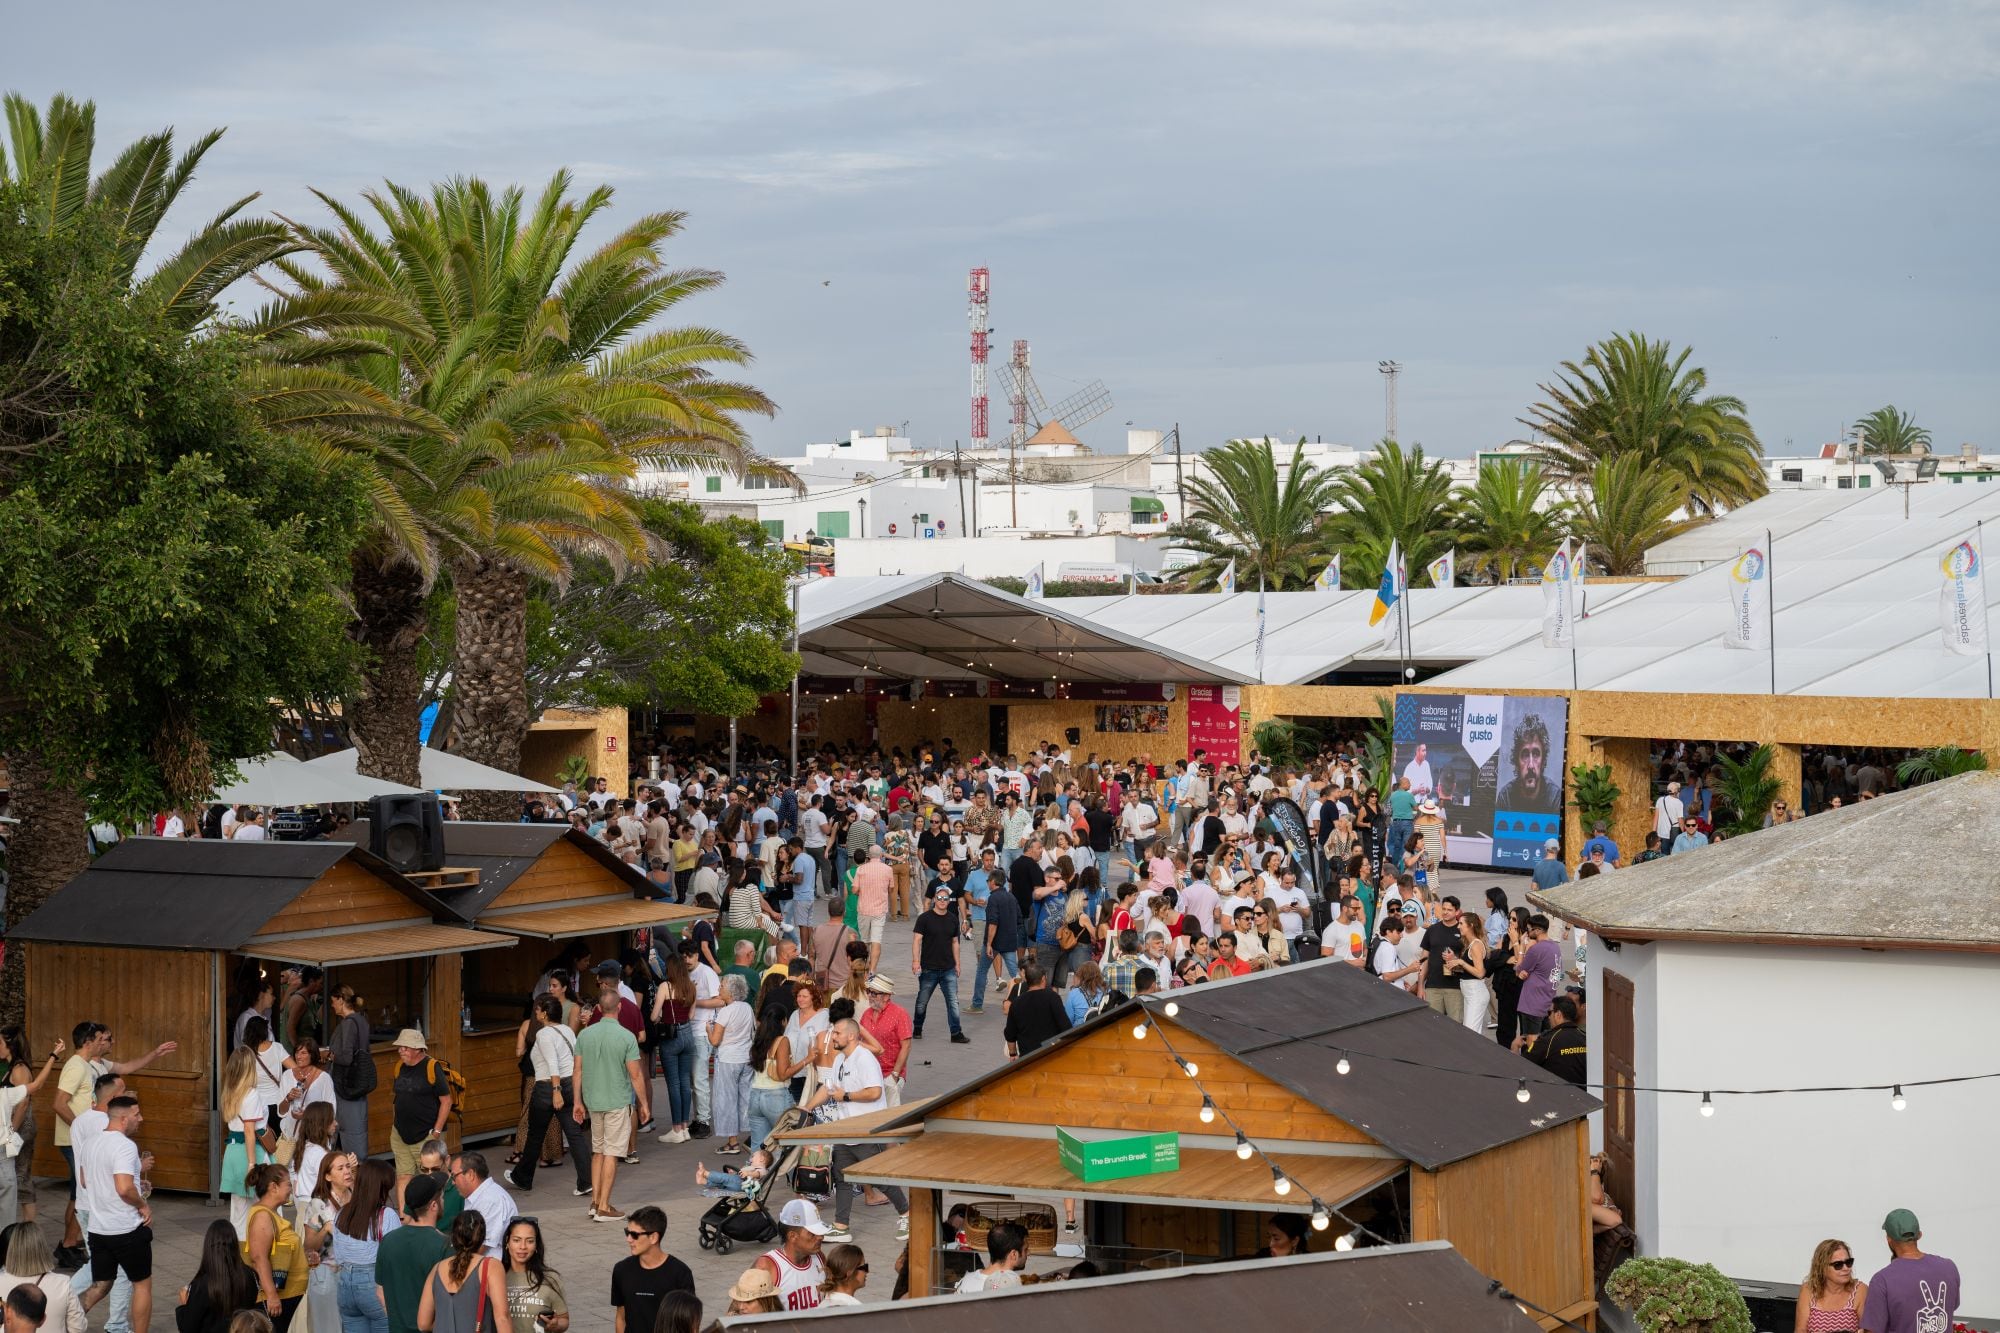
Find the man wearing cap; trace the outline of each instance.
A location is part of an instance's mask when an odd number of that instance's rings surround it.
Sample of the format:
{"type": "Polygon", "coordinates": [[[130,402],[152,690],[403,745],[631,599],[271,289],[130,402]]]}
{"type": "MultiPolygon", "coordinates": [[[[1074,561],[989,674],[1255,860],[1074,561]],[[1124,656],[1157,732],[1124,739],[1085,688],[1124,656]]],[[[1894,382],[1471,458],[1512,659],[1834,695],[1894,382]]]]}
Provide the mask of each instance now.
{"type": "Polygon", "coordinates": [[[1616,869],[1622,862],[1622,853],[1618,843],[1608,835],[1608,825],[1603,821],[1596,821],[1593,825],[1593,836],[1584,843],[1583,853],[1586,860],[1598,860],[1602,870],[1616,869]]]}
{"type": "Polygon", "coordinates": [[[1860,1327],[1868,1333],[1942,1333],[1950,1328],[1961,1299],[1961,1281],[1955,1262],[1919,1249],[1922,1232],[1917,1218],[1910,1209],[1898,1208],[1886,1214],[1882,1227],[1892,1259],[1870,1279],[1860,1327]]]}
{"type": "Polygon", "coordinates": [[[858,1022],[879,1048],[879,1062],[886,1081],[884,1107],[900,1105],[909,1057],[909,1042],[913,1032],[912,1016],[892,999],[895,989],[893,980],[879,973],[870,975],[865,984],[867,1007],[858,1022]]]}
{"type": "Polygon", "coordinates": [[[450,1243],[438,1227],[444,1188],[439,1178],[419,1172],[404,1186],[402,1210],[404,1225],[382,1237],[376,1256],[375,1280],[391,1333],[418,1333],[417,1317],[423,1287],[432,1268],[450,1253],[450,1243]]]}
{"type": "Polygon", "coordinates": [[[1545,891],[1569,882],[1570,876],[1560,859],[1560,842],[1554,838],[1547,838],[1543,845],[1544,859],[1537,863],[1532,872],[1533,881],[1537,888],[1545,891]]]}
{"type": "Polygon", "coordinates": [[[1663,851],[1668,851],[1685,814],[1685,807],[1680,797],[1681,785],[1678,781],[1668,783],[1665,794],[1656,799],[1653,809],[1655,816],[1654,831],[1659,838],[1663,851]]]}
{"type": "MultiPolygon", "coordinates": [[[[821,1252],[824,1237],[833,1229],[823,1221],[815,1204],[803,1199],[793,1199],[784,1206],[777,1219],[782,1243],[761,1255],[751,1271],[743,1276],[764,1275],[771,1287],[765,1294],[776,1294],[790,1311],[813,1309],[821,1302],[819,1289],[826,1276],[821,1252]]],[[[750,1299],[732,1290],[731,1299],[750,1299]]]]}
{"type": "MultiPolygon", "coordinates": [[[[826,1106],[828,1116],[837,1121],[885,1109],[886,1088],[881,1064],[861,1041],[861,1026],[851,1019],[833,1024],[829,1032],[836,1057],[826,1079],[801,1108],[810,1112],[826,1106]]],[[[836,1225],[821,1239],[850,1244],[853,1238],[848,1226],[854,1197],[843,1176],[852,1166],[885,1151],[885,1144],[839,1144],[834,1147],[832,1160],[833,1186],[836,1199],[836,1225]]],[[[899,1186],[885,1185],[881,1187],[898,1214],[898,1239],[909,1238],[908,1197],[899,1186]]],[[[877,994],[876,985],[888,979],[876,977],[869,980],[871,1003],[877,994]]]]}
{"type": "Polygon", "coordinates": [[[884,858],[884,850],[879,846],[868,846],[865,852],[865,860],[854,873],[853,886],[857,899],[858,937],[870,947],[869,970],[873,971],[878,966],[894,880],[894,872],[884,858]]]}
{"type": "Polygon", "coordinates": [[[950,887],[941,884],[932,894],[930,909],[922,913],[913,925],[912,944],[912,970],[918,977],[918,992],[912,1024],[911,1039],[921,1039],[924,1020],[932,993],[939,988],[943,989],[951,1042],[958,1044],[969,1044],[960,1022],[957,993],[959,958],[960,926],[950,887]]]}
{"type": "Polygon", "coordinates": [[[420,1172],[419,1151],[426,1139],[443,1138],[454,1101],[443,1063],[429,1058],[426,1040],[419,1030],[406,1027],[394,1039],[400,1063],[393,1083],[392,1125],[390,1143],[394,1160],[399,1202],[410,1179],[420,1172]]]}

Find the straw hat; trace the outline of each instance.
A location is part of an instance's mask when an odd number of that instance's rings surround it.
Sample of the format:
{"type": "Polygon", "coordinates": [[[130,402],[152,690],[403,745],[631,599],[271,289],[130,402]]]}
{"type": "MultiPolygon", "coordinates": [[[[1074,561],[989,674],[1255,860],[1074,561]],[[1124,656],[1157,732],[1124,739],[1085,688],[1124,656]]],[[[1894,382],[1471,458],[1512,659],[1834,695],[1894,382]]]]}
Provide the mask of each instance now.
{"type": "Polygon", "coordinates": [[[405,1028],[398,1033],[393,1043],[395,1047],[428,1050],[428,1044],[422,1033],[414,1028],[405,1028]]]}
{"type": "Polygon", "coordinates": [[[776,1283],[769,1272],[758,1266],[745,1271],[728,1291],[728,1296],[731,1301],[746,1302],[755,1301],[778,1295],[776,1283]]]}

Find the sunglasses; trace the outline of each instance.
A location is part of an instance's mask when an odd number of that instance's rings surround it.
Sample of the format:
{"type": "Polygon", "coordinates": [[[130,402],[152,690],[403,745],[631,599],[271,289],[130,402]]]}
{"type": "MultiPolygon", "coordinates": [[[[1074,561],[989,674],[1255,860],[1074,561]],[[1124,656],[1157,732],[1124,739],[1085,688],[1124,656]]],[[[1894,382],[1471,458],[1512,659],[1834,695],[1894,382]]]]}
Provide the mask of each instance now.
{"type": "Polygon", "coordinates": [[[625,1229],[624,1234],[628,1240],[637,1239],[642,1239],[648,1236],[656,1234],[646,1231],[630,1229],[625,1229]]]}
{"type": "Polygon", "coordinates": [[[1851,1257],[1846,1259],[1829,1261],[1829,1267],[1836,1269],[1851,1269],[1854,1265],[1855,1260],[1851,1257]]]}

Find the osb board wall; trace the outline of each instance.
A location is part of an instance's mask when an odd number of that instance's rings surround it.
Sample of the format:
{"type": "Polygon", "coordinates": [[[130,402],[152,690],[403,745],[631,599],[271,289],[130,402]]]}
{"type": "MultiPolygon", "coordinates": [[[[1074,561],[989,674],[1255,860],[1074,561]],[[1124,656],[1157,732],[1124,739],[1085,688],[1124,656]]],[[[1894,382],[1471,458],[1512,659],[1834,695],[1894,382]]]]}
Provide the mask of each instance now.
{"type": "Polygon", "coordinates": [[[571,757],[583,757],[589,765],[592,776],[605,777],[612,792],[621,797],[629,794],[627,783],[629,752],[629,715],[623,707],[590,711],[550,709],[529,729],[522,746],[522,774],[553,786],[559,784],[558,773],[571,757]]]}
{"type": "Polygon", "coordinates": [[[984,753],[989,737],[989,717],[992,704],[981,698],[941,698],[909,702],[885,701],[878,704],[879,743],[885,752],[900,746],[906,754],[913,754],[920,745],[949,737],[961,754],[984,753]]]}
{"type": "Polygon", "coordinates": [[[1378,716],[1377,699],[1394,694],[1391,687],[1286,685],[1255,685],[1242,688],[1246,730],[1256,722],[1279,716],[1320,717],[1370,722],[1378,716]]]}
{"type": "Polygon", "coordinates": [[[1050,741],[1072,750],[1079,764],[1093,751],[1102,759],[1122,760],[1148,756],[1155,764],[1168,765],[1187,754],[1187,705],[1183,686],[1169,704],[1168,729],[1163,733],[1101,732],[1097,730],[1097,708],[1116,706],[1090,701],[1064,699],[1016,703],[1009,706],[1009,746],[1016,755],[1027,753],[1037,742],[1050,741]],[[1079,729],[1079,740],[1072,748],[1066,740],[1066,730],[1071,727],[1079,729]]]}

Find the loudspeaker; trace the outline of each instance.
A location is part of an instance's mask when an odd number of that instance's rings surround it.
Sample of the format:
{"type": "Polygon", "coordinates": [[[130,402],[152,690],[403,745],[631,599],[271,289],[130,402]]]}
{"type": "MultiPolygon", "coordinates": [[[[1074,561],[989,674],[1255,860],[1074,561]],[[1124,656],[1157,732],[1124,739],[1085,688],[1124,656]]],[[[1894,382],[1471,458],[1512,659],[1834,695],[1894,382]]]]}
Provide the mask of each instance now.
{"type": "Polygon", "coordinates": [[[432,793],[418,795],[388,795],[371,798],[368,803],[370,826],[369,850],[400,872],[439,870],[444,864],[444,842],[440,804],[432,793]]]}

